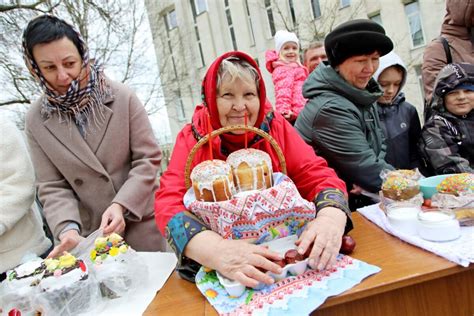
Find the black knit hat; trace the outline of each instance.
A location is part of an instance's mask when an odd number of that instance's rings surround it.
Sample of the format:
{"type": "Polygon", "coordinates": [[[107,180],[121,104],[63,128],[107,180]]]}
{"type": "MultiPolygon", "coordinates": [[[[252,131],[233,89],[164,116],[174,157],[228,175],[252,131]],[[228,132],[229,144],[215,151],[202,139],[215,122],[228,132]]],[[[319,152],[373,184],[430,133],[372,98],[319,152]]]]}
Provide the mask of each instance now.
{"type": "Polygon", "coordinates": [[[393,44],[390,38],[385,35],[385,31],[383,27],[377,23],[367,19],[357,19],[340,24],[325,37],[325,48],[328,59],[331,66],[335,67],[343,62],[350,57],[354,56],[370,54],[376,51],[382,56],[390,52],[393,48],[393,44]]]}

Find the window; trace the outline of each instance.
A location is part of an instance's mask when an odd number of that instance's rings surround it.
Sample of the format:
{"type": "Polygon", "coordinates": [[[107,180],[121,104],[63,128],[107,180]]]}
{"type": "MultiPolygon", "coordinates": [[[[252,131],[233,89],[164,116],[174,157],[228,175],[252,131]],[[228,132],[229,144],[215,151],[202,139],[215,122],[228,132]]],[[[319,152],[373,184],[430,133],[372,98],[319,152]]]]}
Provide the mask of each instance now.
{"type": "Polygon", "coordinates": [[[294,7],[293,0],[289,0],[289,6],[292,22],[294,26],[296,23],[296,18],[295,11],[294,7]]]}
{"type": "Polygon", "coordinates": [[[198,46],[198,49],[200,57],[201,64],[199,68],[204,66],[205,65],[205,61],[203,55],[202,45],[199,33],[199,30],[197,24],[195,24],[194,27],[196,37],[198,46]]]}
{"type": "Polygon", "coordinates": [[[422,100],[426,99],[425,98],[423,86],[422,75],[421,65],[415,65],[414,67],[418,84],[419,88],[421,92],[422,100]]]}
{"type": "Polygon", "coordinates": [[[205,62],[202,49],[202,45],[200,37],[199,30],[196,17],[197,17],[196,4],[197,0],[191,0],[191,7],[193,15],[194,28],[198,49],[201,65],[198,65],[198,69],[204,66],[205,62]]]}
{"type": "Polygon", "coordinates": [[[168,30],[171,30],[177,27],[178,26],[177,21],[176,12],[173,8],[173,10],[169,11],[166,16],[166,22],[168,30]]]}
{"type": "Polygon", "coordinates": [[[273,13],[272,11],[271,0],[265,0],[265,8],[268,20],[269,27],[270,31],[270,35],[273,36],[275,33],[276,32],[275,27],[273,13]]]}
{"type": "Polygon", "coordinates": [[[167,41],[168,45],[168,48],[170,52],[171,56],[171,58],[173,69],[174,78],[177,79],[178,77],[178,73],[175,60],[175,55],[174,57],[171,41],[172,40],[168,37],[167,41]]]}
{"type": "Polygon", "coordinates": [[[378,14],[371,16],[370,19],[371,20],[377,23],[382,26],[383,26],[380,14],[378,12],[378,14]]]}
{"type": "Polygon", "coordinates": [[[314,19],[321,17],[321,12],[319,0],[311,0],[311,6],[314,19]]]}
{"type": "Polygon", "coordinates": [[[248,0],[245,0],[245,5],[247,17],[247,21],[249,26],[249,29],[251,33],[251,46],[254,46],[255,44],[255,38],[254,33],[251,16],[250,13],[248,2],[248,0]]]}
{"type": "Polygon", "coordinates": [[[419,6],[418,2],[413,2],[405,6],[405,11],[408,21],[411,35],[412,43],[413,47],[417,47],[424,44],[424,38],[422,26],[420,13],[419,6]]]}
{"type": "Polygon", "coordinates": [[[174,8],[173,10],[168,12],[164,17],[164,22],[166,26],[166,42],[168,47],[167,47],[169,51],[169,56],[171,56],[171,63],[173,68],[173,72],[174,78],[178,78],[178,74],[176,65],[175,60],[174,52],[173,48],[170,34],[170,30],[174,28],[175,27],[171,27],[169,18],[171,12],[175,12],[174,8]]]}
{"type": "Polygon", "coordinates": [[[194,2],[196,15],[198,15],[206,11],[207,11],[207,4],[206,0],[192,0],[190,1],[194,2]]]}
{"type": "Polygon", "coordinates": [[[350,6],[350,0],[340,0],[340,4],[341,8],[343,8],[349,6],[350,6]]]}
{"type": "Polygon", "coordinates": [[[228,25],[231,38],[232,42],[233,50],[237,50],[237,46],[235,33],[233,24],[232,19],[231,12],[229,4],[229,0],[226,0],[224,1],[225,5],[225,9],[226,17],[228,25]]]}

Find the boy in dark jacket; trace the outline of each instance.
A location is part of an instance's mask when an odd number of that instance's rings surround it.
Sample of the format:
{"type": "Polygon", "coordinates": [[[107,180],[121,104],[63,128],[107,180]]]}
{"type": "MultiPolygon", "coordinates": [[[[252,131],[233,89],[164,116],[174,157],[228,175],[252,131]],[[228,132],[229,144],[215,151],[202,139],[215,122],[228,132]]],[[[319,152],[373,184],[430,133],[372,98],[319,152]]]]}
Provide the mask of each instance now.
{"type": "Polygon", "coordinates": [[[433,114],[423,128],[420,140],[418,144],[423,161],[422,166],[422,173],[425,175],[459,173],[474,173],[474,65],[462,63],[447,65],[441,70],[436,80],[433,97],[432,106],[433,114]]]}
{"type": "Polygon", "coordinates": [[[415,107],[405,100],[404,93],[401,91],[406,81],[407,75],[407,71],[403,62],[399,56],[392,51],[388,54],[380,58],[380,62],[378,70],[374,73],[374,78],[382,88],[384,94],[377,101],[377,109],[387,145],[385,160],[390,164],[397,169],[412,169],[418,167],[418,153],[417,142],[420,136],[421,128],[418,114],[415,107]]]}

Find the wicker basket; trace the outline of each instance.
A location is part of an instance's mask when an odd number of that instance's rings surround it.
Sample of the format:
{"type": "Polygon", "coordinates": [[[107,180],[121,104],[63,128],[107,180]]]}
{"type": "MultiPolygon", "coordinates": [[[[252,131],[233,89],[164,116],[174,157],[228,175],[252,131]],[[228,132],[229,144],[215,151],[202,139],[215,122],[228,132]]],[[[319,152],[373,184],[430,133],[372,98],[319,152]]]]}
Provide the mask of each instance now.
{"type": "MultiPolygon", "coordinates": [[[[266,139],[272,146],[278,157],[282,171],[285,175],[287,173],[286,164],[285,158],[282,152],[280,147],[272,136],[260,129],[251,126],[239,125],[233,125],[229,126],[226,126],[212,132],[211,137],[213,138],[224,133],[230,132],[236,130],[243,130],[255,133],[266,139]]],[[[209,139],[209,135],[204,136],[206,137],[201,138],[195,146],[191,150],[187,159],[185,167],[185,181],[186,189],[189,189],[192,185],[190,177],[191,171],[191,167],[194,157],[196,153],[209,139]]]]}

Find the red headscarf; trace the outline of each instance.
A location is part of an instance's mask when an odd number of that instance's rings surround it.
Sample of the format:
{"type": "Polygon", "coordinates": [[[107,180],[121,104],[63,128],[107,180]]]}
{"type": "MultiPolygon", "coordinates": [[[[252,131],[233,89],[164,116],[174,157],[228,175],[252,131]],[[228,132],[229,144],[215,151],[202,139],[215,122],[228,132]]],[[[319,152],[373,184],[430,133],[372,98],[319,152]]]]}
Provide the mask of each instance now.
{"type": "MultiPolygon", "coordinates": [[[[196,107],[193,117],[193,125],[201,135],[207,134],[207,114],[210,113],[211,123],[213,131],[222,127],[219,119],[219,115],[217,107],[217,80],[219,68],[223,60],[230,57],[234,57],[247,62],[255,69],[259,76],[258,83],[258,88],[260,107],[255,127],[260,127],[264,119],[266,112],[271,105],[266,103],[266,91],[262,76],[258,66],[252,57],[240,51],[232,51],[224,54],[217,58],[210,66],[202,82],[202,94],[203,104],[196,107]]],[[[237,149],[244,148],[245,136],[227,133],[221,135],[221,139],[224,146],[231,152],[237,149]]],[[[250,142],[256,134],[248,132],[247,136],[250,142]]]]}

